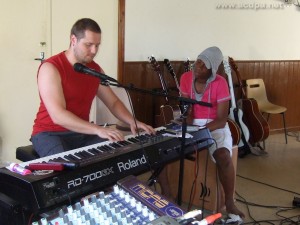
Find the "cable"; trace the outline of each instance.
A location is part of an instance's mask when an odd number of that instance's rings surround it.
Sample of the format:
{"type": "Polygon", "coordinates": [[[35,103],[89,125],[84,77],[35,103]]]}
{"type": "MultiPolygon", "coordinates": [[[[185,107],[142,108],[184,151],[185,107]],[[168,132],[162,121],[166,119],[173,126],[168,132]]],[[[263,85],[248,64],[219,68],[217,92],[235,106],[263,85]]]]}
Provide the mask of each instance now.
{"type": "Polygon", "coordinates": [[[279,214],[279,213],[284,212],[286,212],[297,208],[295,207],[288,209],[283,209],[276,212],[276,215],[284,219],[281,222],[282,225],[285,222],[290,222],[292,224],[299,224],[300,220],[300,215],[293,216],[289,217],[285,217],[285,216],[279,214]],[[294,218],[298,218],[298,221],[293,221],[292,219],[294,218]]]}
{"type": "MultiPolygon", "coordinates": [[[[207,183],[206,185],[207,177],[207,173],[208,163],[209,149],[207,149],[206,160],[205,171],[204,175],[205,173],[204,185],[204,189],[207,190],[207,183]]],[[[202,209],[204,209],[205,202],[205,198],[207,195],[207,191],[205,191],[205,193],[203,197],[202,204],[202,209]]],[[[200,219],[203,219],[204,214],[202,214],[202,218],[200,219]]],[[[201,199],[201,196],[198,197],[201,199]]]]}
{"type": "MultiPolygon", "coordinates": [[[[248,203],[245,198],[243,198],[240,194],[239,195],[237,191],[235,191],[236,195],[244,200],[244,201],[246,205],[249,216],[255,223],[256,225],[257,222],[251,214],[250,209],[248,203]]],[[[239,200],[237,199],[236,199],[237,201],[239,200]]]]}
{"type": "Polygon", "coordinates": [[[290,217],[285,217],[281,215],[278,214],[281,212],[283,212],[295,209],[298,207],[275,206],[261,205],[259,204],[248,202],[242,197],[239,193],[235,192],[238,197],[242,199],[235,199],[238,201],[246,205],[249,216],[253,221],[254,222],[248,222],[243,224],[259,224],[264,223],[275,224],[271,222],[281,222],[279,223],[283,225],[287,222],[291,222],[288,224],[299,224],[300,219],[300,215],[298,215],[290,217]],[[266,220],[255,220],[253,216],[251,214],[249,206],[260,207],[278,209],[279,207],[279,211],[275,212],[275,215],[279,216],[285,219],[279,220],[281,219],[266,220]],[[292,218],[296,218],[294,217],[298,217],[298,221],[293,221],[292,218]]]}
{"type": "MultiPolygon", "coordinates": [[[[32,220],[34,215],[32,212],[28,220],[28,225],[32,224],[32,220]]],[[[24,210],[23,212],[23,217],[24,215],[24,210]]],[[[24,219],[24,221],[25,221],[25,220],[24,219]]],[[[25,222],[24,223],[25,225],[25,222]]]]}
{"type": "Polygon", "coordinates": [[[196,148],[195,144],[194,146],[195,150],[195,154],[196,158],[195,156],[194,170],[195,174],[191,189],[190,194],[187,210],[188,211],[190,211],[194,197],[195,197],[195,190],[196,190],[195,186],[198,175],[199,168],[198,151],[196,148]]]}
{"type": "Polygon", "coordinates": [[[278,187],[262,182],[249,178],[245,177],[241,175],[237,174],[236,176],[244,179],[252,181],[258,183],[271,187],[277,189],[287,192],[298,195],[300,195],[300,193],[299,193],[285,189],[278,187]]]}

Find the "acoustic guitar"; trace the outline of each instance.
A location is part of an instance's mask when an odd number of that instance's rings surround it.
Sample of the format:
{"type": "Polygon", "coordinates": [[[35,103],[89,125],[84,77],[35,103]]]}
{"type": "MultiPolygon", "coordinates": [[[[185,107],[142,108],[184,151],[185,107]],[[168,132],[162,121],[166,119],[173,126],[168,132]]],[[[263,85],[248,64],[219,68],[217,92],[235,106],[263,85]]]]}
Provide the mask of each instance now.
{"type": "Polygon", "coordinates": [[[254,146],[265,140],[269,135],[269,125],[265,118],[262,115],[259,110],[258,105],[255,99],[251,98],[247,98],[245,88],[245,86],[243,85],[239,70],[233,59],[234,58],[229,57],[229,62],[231,66],[231,68],[235,71],[239,85],[241,89],[242,93],[242,98],[239,100],[238,105],[239,103],[239,108],[242,108],[244,113],[244,121],[247,126],[249,130],[250,135],[249,139],[249,143],[254,146]]]}
{"type": "Polygon", "coordinates": [[[240,138],[238,143],[239,147],[245,146],[249,139],[249,130],[247,126],[245,124],[243,120],[243,112],[241,109],[237,108],[236,103],[233,85],[231,70],[229,62],[227,56],[224,56],[223,61],[224,69],[228,79],[227,78],[231,97],[231,105],[229,113],[229,118],[236,123],[236,124],[239,128],[240,132],[240,138]]]}
{"type": "MultiPolygon", "coordinates": [[[[173,120],[180,120],[181,115],[181,111],[179,106],[177,105],[171,105],[167,97],[166,98],[166,104],[160,106],[160,115],[155,115],[155,125],[158,126],[162,126],[168,124],[173,120]]],[[[168,88],[160,68],[160,66],[156,60],[154,56],[152,56],[148,58],[154,70],[157,74],[159,78],[163,92],[163,93],[167,95],[168,93],[168,88]]]]}

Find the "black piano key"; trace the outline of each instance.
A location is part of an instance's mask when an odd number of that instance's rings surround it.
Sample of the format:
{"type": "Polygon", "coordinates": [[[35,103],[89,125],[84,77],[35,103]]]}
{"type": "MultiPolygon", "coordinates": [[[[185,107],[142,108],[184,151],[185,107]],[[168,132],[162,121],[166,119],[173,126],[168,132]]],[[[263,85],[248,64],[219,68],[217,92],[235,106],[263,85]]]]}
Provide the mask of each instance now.
{"type": "Polygon", "coordinates": [[[138,143],[142,142],[143,143],[147,142],[147,140],[149,140],[142,137],[137,137],[135,138],[130,138],[129,140],[133,143],[138,143]]]}
{"type": "Polygon", "coordinates": [[[138,139],[134,138],[129,138],[128,140],[133,143],[138,143],[140,141],[138,139]]]}
{"type": "Polygon", "coordinates": [[[84,158],[83,154],[82,156],[80,152],[76,152],[75,154],[74,152],[74,156],[79,157],[77,158],[83,159],[84,158]]]}
{"type": "Polygon", "coordinates": [[[79,151],[81,152],[76,152],[74,155],[81,159],[83,159],[87,158],[92,157],[92,154],[88,153],[85,151],[79,151]]]}
{"type": "Polygon", "coordinates": [[[122,146],[126,146],[132,144],[130,142],[126,141],[119,141],[118,144],[120,144],[122,146]]]}
{"type": "Polygon", "coordinates": [[[110,143],[109,145],[114,148],[118,148],[122,146],[120,145],[116,142],[112,142],[114,143],[110,143]]]}
{"type": "Polygon", "coordinates": [[[113,148],[107,145],[102,145],[104,146],[99,146],[98,149],[105,151],[105,152],[113,150],[113,148]]]}
{"type": "Polygon", "coordinates": [[[66,155],[63,157],[71,161],[80,161],[80,159],[71,154],[67,155],[66,155]]]}
{"type": "Polygon", "coordinates": [[[69,162],[61,157],[57,157],[59,158],[54,158],[49,160],[49,162],[69,162]]]}
{"type": "Polygon", "coordinates": [[[81,151],[81,154],[86,157],[91,157],[94,155],[90,153],[89,152],[84,150],[85,151],[81,151]]]}
{"type": "Polygon", "coordinates": [[[103,152],[95,148],[91,148],[91,149],[86,150],[89,152],[90,152],[95,155],[102,153],[103,152]]]}

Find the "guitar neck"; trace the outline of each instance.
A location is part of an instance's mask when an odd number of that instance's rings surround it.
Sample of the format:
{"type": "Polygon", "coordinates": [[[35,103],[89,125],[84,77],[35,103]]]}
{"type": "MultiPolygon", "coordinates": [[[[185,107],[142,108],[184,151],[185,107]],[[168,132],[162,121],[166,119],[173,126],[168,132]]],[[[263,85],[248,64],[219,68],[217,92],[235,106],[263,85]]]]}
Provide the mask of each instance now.
{"type": "Polygon", "coordinates": [[[242,92],[242,99],[243,99],[247,98],[246,91],[242,82],[241,76],[238,68],[233,59],[234,58],[229,57],[229,63],[234,71],[235,71],[238,82],[242,92]]]}
{"type": "Polygon", "coordinates": [[[184,63],[184,71],[187,72],[191,70],[191,66],[189,58],[187,58],[187,59],[184,63]]]}
{"type": "Polygon", "coordinates": [[[179,83],[177,79],[177,77],[171,64],[170,65],[170,61],[168,59],[164,59],[164,62],[169,72],[173,78],[175,82],[177,88],[179,92],[179,96],[181,97],[181,95],[179,83]]]}
{"type": "MultiPolygon", "coordinates": [[[[167,85],[165,81],[161,72],[160,67],[158,63],[154,57],[155,56],[150,56],[152,57],[149,57],[150,62],[154,70],[157,74],[159,77],[159,78],[163,92],[164,94],[168,95],[168,90],[167,85]]],[[[166,97],[167,104],[169,102],[168,97],[166,97]]]]}
{"type": "Polygon", "coordinates": [[[235,109],[236,107],[236,103],[235,96],[234,92],[233,83],[232,77],[231,70],[228,59],[228,57],[224,57],[223,61],[225,72],[228,78],[229,90],[230,90],[231,100],[231,108],[235,109]]]}

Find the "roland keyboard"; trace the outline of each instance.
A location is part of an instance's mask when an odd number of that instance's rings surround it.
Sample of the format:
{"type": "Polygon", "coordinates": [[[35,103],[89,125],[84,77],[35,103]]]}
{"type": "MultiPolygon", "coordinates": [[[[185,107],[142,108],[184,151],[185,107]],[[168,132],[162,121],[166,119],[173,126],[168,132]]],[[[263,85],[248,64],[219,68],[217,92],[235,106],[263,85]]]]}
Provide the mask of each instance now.
{"type": "MultiPolygon", "coordinates": [[[[30,175],[24,176],[10,171],[5,168],[0,168],[0,191],[21,203],[25,207],[34,213],[44,211],[51,207],[56,207],[65,203],[70,199],[77,199],[111,185],[117,181],[129,175],[137,175],[150,170],[160,167],[169,162],[180,158],[181,150],[181,138],[165,136],[164,127],[156,128],[157,135],[147,135],[144,133],[138,137],[131,135],[125,137],[126,141],[121,143],[107,141],[42,158],[22,163],[20,165],[25,167],[31,163],[56,161],[75,162],[81,166],[74,170],[67,170],[45,174],[34,173],[30,175]]],[[[214,143],[208,129],[205,128],[191,133],[192,137],[185,140],[184,154],[190,154],[198,150],[206,148],[210,146],[214,143]]]]}

